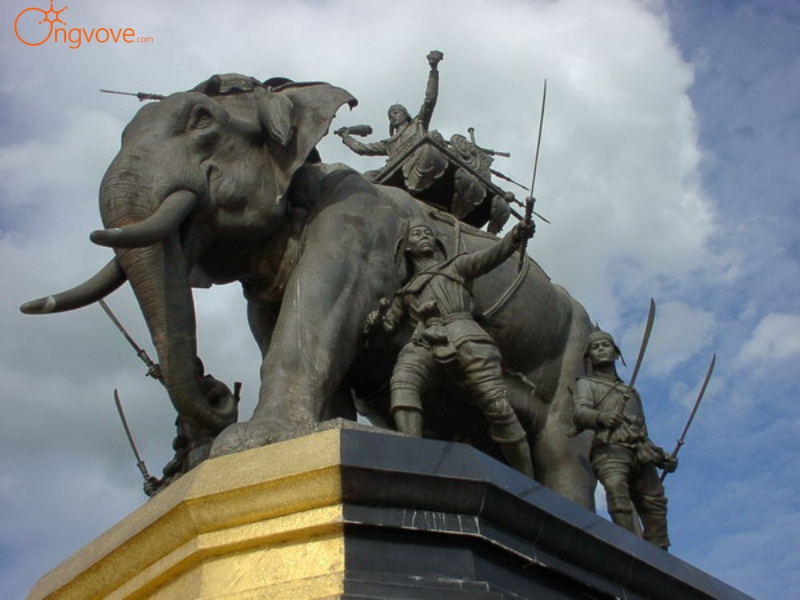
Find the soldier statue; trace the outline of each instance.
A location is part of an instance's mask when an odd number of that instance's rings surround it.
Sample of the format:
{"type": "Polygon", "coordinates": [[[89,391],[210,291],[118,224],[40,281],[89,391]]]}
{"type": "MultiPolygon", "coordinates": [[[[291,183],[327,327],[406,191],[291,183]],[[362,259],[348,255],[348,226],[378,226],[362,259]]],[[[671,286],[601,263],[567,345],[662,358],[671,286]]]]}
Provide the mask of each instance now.
{"type": "MultiPolygon", "coordinates": [[[[389,128],[389,138],[374,143],[362,143],[352,138],[350,129],[345,127],[336,131],[346,146],[358,154],[368,156],[387,156],[389,161],[406,155],[417,142],[429,134],[429,127],[438,96],[439,84],[438,63],[444,58],[440,51],[431,51],[427,57],[430,69],[427,87],[423,103],[417,116],[412,118],[409,112],[403,105],[395,104],[388,108],[389,128]]],[[[402,167],[406,189],[413,195],[430,187],[444,172],[448,163],[433,146],[423,144],[404,159],[402,167]]],[[[367,172],[367,176],[377,176],[380,172],[367,172]]],[[[444,141],[437,132],[430,132],[433,135],[444,141]]]]}
{"type": "Polygon", "coordinates": [[[412,219],[408,224],[403,249],[410,266],[410,281],[395,294],[393,301],[382,299],[380,308],[369,315],[366,330],[370,332],[380,326],[388,335],[393,335],[404,317],[409,317],[415,328],[410,342],[401,350],[391,378],[391,409],[398,431],[421,438],[423,427],[423,409],[421,397],[432,385],[442,366],[449,365],[458,373],[460,382],[488,421],[491,437],[500,447],[506,459],[512,467],[529,476],[533,476],[532,460],[526,433],[508,401],[501,366],[501,356],[493,340],[474,318],[474,304],[471,288],[472,280],[492,270],[509,258],[522,243],[533,235],[533,223],[521,222],[499,242],[489,248],[468,254],[459,254],[449,259],[430,225],[424,219],[412,219]]]}
{"type": "Polygon", "coordinates": [[[677,458],[669,455],[649,439],[641,400],[636,390],[624,384],[616,372],[616,360],[622,356],[612,336],[598,328],[589,335],[586,357],[591,366],[592,375],[578,379],[575,385],[573,419],[578,431],[593,430],[595,434],[591,452],[591,461],[594,472],[605,489],[608,510],[614,523],[635,533],[641,528],[643,538],[653,544],[666,550],[670,545],[667,526],[667,500],[656,466],[672,473],[677,467],[677,458]]]}

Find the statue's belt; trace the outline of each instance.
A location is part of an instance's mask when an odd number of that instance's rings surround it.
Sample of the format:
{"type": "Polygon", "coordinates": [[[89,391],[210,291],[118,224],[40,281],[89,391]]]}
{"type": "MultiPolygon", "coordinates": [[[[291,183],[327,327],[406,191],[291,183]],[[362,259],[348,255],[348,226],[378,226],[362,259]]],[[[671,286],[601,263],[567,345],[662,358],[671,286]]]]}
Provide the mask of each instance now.
{"type": "Polygon", "coordinates": [[[432,317],[425,321],[424,326],[426,329],[437,325],[445,326],[461,320],[475,320],[470,312],[462,311],[449,314],[444,316],[432,317]]]}
{"type": "Polygon", "coordinates": [[[459,346],[466,341],[485,343],[492,343],[491,337],[485,333],[481,335],[470,334],[457,336],[456,340],[452,340],[447,330],[447,326],[460,321],[475,321],[472,315],[468,312],[458,312],[442,317],[432,317],[419,325],[412,339],[414,344],[431,350],[436,361],[443,364],[456,360],[459,346]]]}
{"type": "Polygon", "coordinates": [[[647,436],[637,436],[636,439],[628,440],[612,440],[602,439],[595,437],[592,446],[592,460],[595,460],[600,456],[596,453],[604,447],[614,446],[623,448],[632,453],[640,464],[646,464],[651,463],[658,466],[662,462],[664,455],[664,451],[653,443],[647,436]]]}

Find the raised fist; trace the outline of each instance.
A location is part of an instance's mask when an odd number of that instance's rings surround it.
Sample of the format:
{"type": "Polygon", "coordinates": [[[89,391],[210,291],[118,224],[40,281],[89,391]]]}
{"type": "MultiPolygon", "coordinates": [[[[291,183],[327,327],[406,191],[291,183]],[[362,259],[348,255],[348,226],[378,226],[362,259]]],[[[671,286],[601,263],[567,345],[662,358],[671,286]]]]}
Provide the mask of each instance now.
{"type": "Polygon", "coordinates": [[[434,69],[436,68],[439,62],[443,60],[443,53],[439,51],[433,50],[427,55],[427,59],[431,68],[434,69]]]}

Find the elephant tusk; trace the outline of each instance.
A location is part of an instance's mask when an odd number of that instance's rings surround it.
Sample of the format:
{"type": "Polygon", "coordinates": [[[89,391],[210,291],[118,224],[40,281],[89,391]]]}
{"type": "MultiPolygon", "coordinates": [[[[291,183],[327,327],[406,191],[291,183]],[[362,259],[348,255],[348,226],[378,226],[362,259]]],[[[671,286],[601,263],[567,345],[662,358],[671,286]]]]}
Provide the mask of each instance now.
{"type": "Polygon", "coordinates": [[[141,222],[121,228],[115,228],[95,231],[91,233],[90,238],[95,244],[116,248],[132,248],[149,246],[160,242],[177,229],[194,209],[198,201],[197,195],[189,191],[184,190],[171,193],[150,217],[141,222]]]}
{"type": "Polygon", "coordinates": [[[95,275],[83,283],[66,291],[39,299],[27,302],[20,307],[21,312],[28,314],[45,314],[55,312],[63,312],[78,309],[98,301],[111,293],[121,286],[127,279],[126,275],[115,257],[95,275]]]}

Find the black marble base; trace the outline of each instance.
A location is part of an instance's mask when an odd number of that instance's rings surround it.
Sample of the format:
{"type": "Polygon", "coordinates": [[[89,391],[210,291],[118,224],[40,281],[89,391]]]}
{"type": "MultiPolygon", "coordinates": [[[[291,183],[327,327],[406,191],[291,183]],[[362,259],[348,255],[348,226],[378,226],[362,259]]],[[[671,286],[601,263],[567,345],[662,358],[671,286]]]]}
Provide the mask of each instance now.
{"type": "Polygon", "coordinates": [[[350,599],[485,600],[582,599],[745,600],[750,597],[624,530],[468,446],[380,433],[344,426],[341,431],[345,530],[345,599],[350,599]]]}

